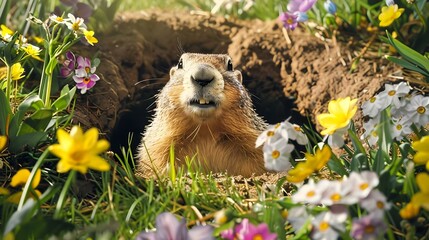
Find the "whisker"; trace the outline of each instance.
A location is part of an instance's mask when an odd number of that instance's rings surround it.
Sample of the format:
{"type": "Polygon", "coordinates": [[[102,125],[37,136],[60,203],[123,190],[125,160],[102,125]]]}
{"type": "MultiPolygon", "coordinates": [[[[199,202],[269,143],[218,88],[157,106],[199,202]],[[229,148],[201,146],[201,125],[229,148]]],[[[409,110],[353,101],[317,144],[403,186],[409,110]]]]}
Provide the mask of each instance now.
{"type": "Polygon", "coordinates": [[[212,138],[216,143],[216,140],[211,130],[209,125],[207,123],[207,127],[209,131],[211,136],[212,136],[212,138]]]}
{"type": "Polygon", "coordinates": [[[157,80],[162,80],[166,79],[161,77],[159,78],[154,78],[144,79],[139,81],[134,84],[134,85],[138,85],[138,84],[150,81],[157,80]]]}
{"type": "Polygon", "coordinates": [[[165,85],[165,83],[163,82],[158,82],[156,83],[152,83],[144,86],[140,88],[139,89],[139,90],[144,89],[150,87],[152,87],[154,85],[162,85],[160,84],[165,85]]]}
{"type": "Polygon", "coordinates": [[[201,123],[197,126],[196,130],[198,131],[195,131],[195,133],[192,139],[191,140],[192,143],[193,141],[196,137],[197,136],[199,131],[201,128],[202,123],[201,125],[201,123]]]}

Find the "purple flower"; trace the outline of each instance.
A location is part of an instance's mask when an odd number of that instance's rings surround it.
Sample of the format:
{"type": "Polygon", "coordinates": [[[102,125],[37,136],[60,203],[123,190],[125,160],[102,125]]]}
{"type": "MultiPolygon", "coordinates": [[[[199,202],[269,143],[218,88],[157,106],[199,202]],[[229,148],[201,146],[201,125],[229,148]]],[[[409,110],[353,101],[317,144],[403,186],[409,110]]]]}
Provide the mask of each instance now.
{"type": "Polygon", "coordinates": [[[225,239],[232,240],[238,239],[243,240],[250,240],[257,239],[272,240],[277,239],[277,235],[273,233],[271,233],[266,223],[262,223],[256,226],[251,223],[250,223],[248,219],[243,219],[240,224],[239,224],[233,229],[229,229],[221,233],[221,237],[225,239]]]}
{"type": "Polygon", "coordinates": [[[283,12],[279,17],[279,18],[282,22],[285,28],[288,29],[294,30],[297,26],[298,22],[297,20],[298,16],[299,15],[294,13],[292,14],[288,12],[283,12]]]}
{"type": "Polygon", "coordinates": [[[74,54],[70,51],[66,52],[66,59],[63,63],[63,65],[60,69],[60,73],[62,77],[67,77],[75,70],[76,62],[76,58],[74,54]]]}
{"type": "Polygon", "coordinates": [[[292,0],[288,3],[287,7],[288,11],[293,13],[296,12],[305,12],[309,10],[315,4],[316,0],[292,0]]]}
{"type": "Polygon", "coordinates": [[[100,79],[98,75],[94,74],[96,67],[92,67],[91,64],[90,59],[79,56],[77,58],[77,64],[78,66],[73,77],[73,79],[76,83],[77,88],[81,90],[81,94],[85,94],[87,90],[91,89],[96,83],[99,79],[100,79]]]}
{"type": "Polygon", "coordinates": [[[363,239],[367,240],[378,239],[380,235],[385,233],[387,226],[382,218],[379,214],[370,214],[368,215],[358,219],[354,219],[352,224],[351,235],[353,238],[358,240],[363,239]]]}
{"type": "Polygon", "coordinates": [[[337,9],[336,5],[331,0],[327,0],[326,2],[325,0],[324,7],[328,13],[329,13],[333,15],[336,13],[337,9]]]}
{"type": "Polygon", "coordinates": [[[168,212],[165,212],[158,215],[156,219],[156,231],[149,232],[145,231],[140,233],[136,238],[136,240],[201,240],[209,239],[207,240],[215,239],[213,236],[213,228],[210,226],[198,226],[194,227],[188,231],[185,219],[183,219],[180,221],[172,214],[168,212]]]}
{"type": "Polygon", "coordinates": [[[77,70],[81,69],[83,70],[87,73],[94,73],[96,69],[95,67],[91,67],[91,62],[89,58],[81,57],[83,56],[78,56],[77,59],[77,70]]]}

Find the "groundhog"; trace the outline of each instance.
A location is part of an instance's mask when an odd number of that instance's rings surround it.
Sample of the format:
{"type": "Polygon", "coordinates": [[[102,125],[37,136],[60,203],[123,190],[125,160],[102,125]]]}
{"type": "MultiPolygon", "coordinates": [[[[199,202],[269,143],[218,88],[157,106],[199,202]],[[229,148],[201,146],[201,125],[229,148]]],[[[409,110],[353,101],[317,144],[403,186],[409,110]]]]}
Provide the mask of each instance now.
{"type": "Polygon", "coordinates": [[[184,53],[176,66],[172,67],[170,71],[170,79],[157,96],[155,115],[150,124],[146,128],[141,142],[138,148],[138,160],[136,174],[142,177],[150,177],[162,175],[168,170],[170,159],[170,147],[174,145],[175,166],[184,166],[186,157],[194,160],[193,165],[197,165],[205,172],[226,172],[231,175],[240,175],[248,177],[254,174],[259,175],[265,172],[262,149],[255,147],[255,142],[258,136],[267,126],[263,119],[256,114],[249,94],[242,84],[242,76],[240,71],[234,70],[231,59],[228,55],[220,54],[208,54],[184,53]]]}

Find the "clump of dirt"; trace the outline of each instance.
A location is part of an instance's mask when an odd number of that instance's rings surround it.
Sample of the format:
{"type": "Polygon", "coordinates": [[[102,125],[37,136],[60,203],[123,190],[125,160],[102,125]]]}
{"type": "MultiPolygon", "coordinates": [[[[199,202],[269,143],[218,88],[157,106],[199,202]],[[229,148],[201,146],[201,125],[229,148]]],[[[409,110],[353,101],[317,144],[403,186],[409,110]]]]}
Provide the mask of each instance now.
{"type": "Polygon", "coordinates": [[[98,52],[101,63],[98,72],[101,78],[92,92],[79,98],[74,120],[88,127],[97,127],[110,138],[114,149],[127,145],[129,131],[133,134],[132,146],[139,144],[140,136],[152,115],[154,107],[155,96],[168,80],[169,69],[176,64],[182,52],[219,53],[226,53],[230,54],[237,69],[242,71],[245,85],[252,94],[256,111],[270,123],[279,122],[291,116],[291,121],[297,123],[307,123],[307,116],[314,122],[315,116],[327,110],[327,102],[332,99],[349,96],[360,99],[360,103],[378,91],[394,70],[394,66],[370,51],[366,52],[362,55],[355,71],[351,72],[351,66],[363,47],[362,41],[352,36],[336,35],[338,40],[328,40],[320,38],[298,29],[289,33],[290,43],[286,40],[281,24],[277,21],[235,20],[207,14],[194,13],[149,11],[145,12],[122,13],[118,16],[109,32],[99,36],[98,52]]]}

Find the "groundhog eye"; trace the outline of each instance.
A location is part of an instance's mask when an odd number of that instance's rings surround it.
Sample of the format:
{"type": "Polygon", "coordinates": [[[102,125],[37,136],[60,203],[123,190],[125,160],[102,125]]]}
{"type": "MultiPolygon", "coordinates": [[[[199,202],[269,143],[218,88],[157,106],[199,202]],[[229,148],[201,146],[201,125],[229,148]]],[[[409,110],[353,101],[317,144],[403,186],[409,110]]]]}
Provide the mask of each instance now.
{"type": "Polygon", "coordinates": [[[229,59],[227,63],[227,70],[229,71],[233,71],[233,67],[231,59],[229,59]]]}
{"type": "Polygon", "coordinates": [[[184,60],[180,59],[177,65],[178,68],[181,69],[183,68],[183,61],[184,60]]]}

